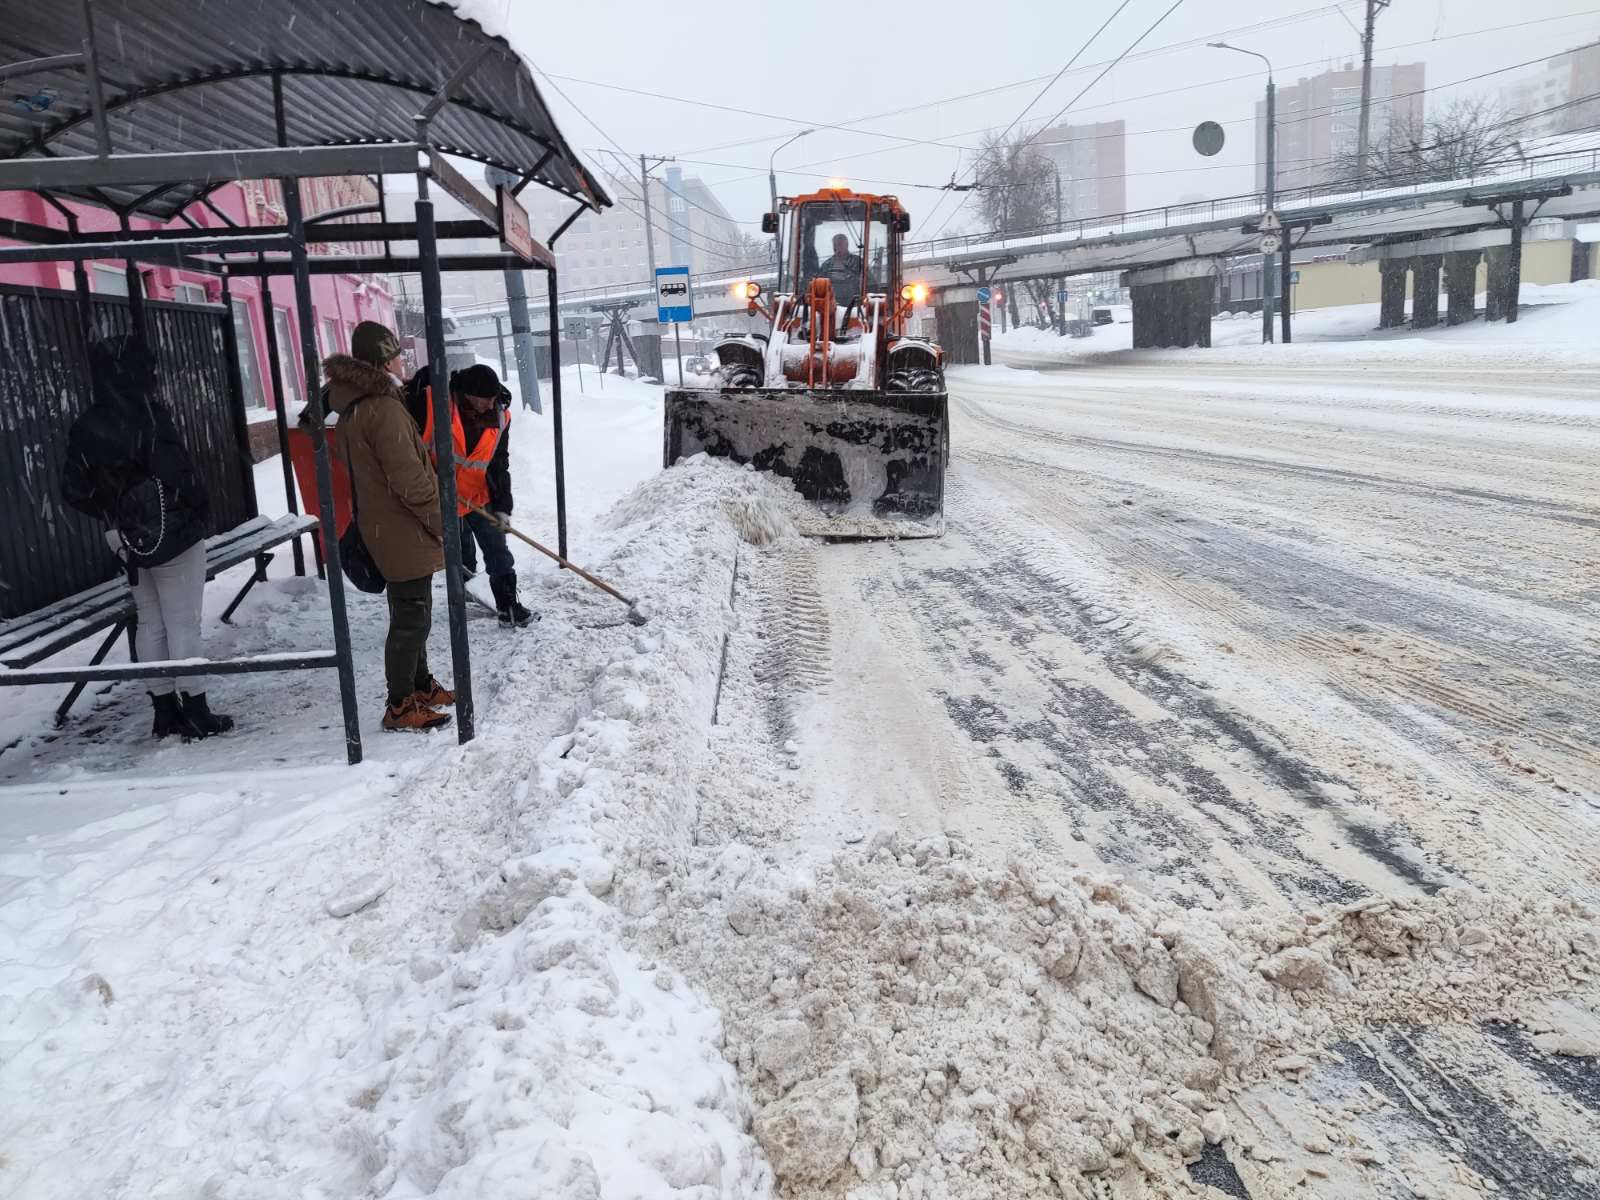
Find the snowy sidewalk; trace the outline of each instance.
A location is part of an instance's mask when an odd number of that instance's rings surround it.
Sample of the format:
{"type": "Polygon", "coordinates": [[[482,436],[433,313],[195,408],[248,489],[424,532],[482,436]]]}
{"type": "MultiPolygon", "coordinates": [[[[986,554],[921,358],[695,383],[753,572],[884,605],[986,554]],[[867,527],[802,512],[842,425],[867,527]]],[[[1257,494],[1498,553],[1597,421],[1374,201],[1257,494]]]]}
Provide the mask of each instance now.
{"type": "Polygon", "coordinates": [[[486,709],[480,739],[462,749],[442,740],[385,766],[162,781],[139,802],[73,826],[71,817],[100,802],[93,787],[67,788],[70,811],[33,792],[42,831],[12,842],[0,860],[8,952],[0,981],[0,1087],[28,1100],[4,1135],[7,1195],[463,1195],[593,1195],[602,1171],[608,1195],[657,1196],[692,1187],[745,1196],[765,1186],[738,1089],[719,1052],[720,1020],[675,975],[624,952],[616,931],[632,885],[612,885],[619,851],[647,862],[652,831],[682,823],[683,799],[658,794],[681,784],[682,734],[709,721],[739,528],[754,537],[781,520],[756,475],[707,464],[666,477],[623,509],[608,571],[655,602],[651,625],[639,631],[571,586],[540,597],[546,613],[486,709]]]}

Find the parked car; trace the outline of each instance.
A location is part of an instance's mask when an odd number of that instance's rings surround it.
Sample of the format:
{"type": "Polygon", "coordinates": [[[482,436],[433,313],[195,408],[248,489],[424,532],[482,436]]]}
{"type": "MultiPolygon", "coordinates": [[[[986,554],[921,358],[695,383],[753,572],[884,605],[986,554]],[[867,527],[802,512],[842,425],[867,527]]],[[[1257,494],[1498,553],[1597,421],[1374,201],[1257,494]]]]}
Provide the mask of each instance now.
{"type": "Polygon", "coordinates": [[[1113,323],[1113,315],[1110,309],[1102,307],[1100,308],[1094,308],[1092,312],[1092,321],[1094,326],[1108,325],[1113,323]]]}

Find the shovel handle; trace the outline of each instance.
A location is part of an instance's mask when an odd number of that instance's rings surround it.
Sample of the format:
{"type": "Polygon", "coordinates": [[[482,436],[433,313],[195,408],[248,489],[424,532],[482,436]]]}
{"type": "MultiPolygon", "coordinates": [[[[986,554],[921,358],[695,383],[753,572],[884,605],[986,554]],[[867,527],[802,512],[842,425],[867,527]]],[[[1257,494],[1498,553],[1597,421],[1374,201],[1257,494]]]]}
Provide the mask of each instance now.
{"type": "Polygon", "coordinates": [[[471,510],[489,518],[502,531],[517,538],[558,563],[564,568],[573,572],[588,582],[628,605],[632,606],[635,602],[607,583],[579,567],[482,507],[470,501],[465,501],[471,510]]]}

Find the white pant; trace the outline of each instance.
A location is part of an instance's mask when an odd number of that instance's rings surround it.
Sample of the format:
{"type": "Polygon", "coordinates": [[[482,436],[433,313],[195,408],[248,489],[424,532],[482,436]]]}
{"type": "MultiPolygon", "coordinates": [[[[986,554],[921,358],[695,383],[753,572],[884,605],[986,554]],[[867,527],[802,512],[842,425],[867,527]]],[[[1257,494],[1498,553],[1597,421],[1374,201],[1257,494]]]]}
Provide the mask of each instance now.
{"type": "MultiPolygon", "coordinates": [[[[205,584],[206,552],[203,540],[168,562],[154,567],[138,567],[136,583],[132,589],[137,615],[135,646],[139,660],[145,662],[202,657],[201,612],[205,584]]],[[[170,677],[146,680],[147,689],[156,694],[170,694],[178,689],[178,682],[170,677]]],[[[204,676],[193,676],[182,679],[182,690],[194,694],[204,693],[208,687],[204,676]]]]}

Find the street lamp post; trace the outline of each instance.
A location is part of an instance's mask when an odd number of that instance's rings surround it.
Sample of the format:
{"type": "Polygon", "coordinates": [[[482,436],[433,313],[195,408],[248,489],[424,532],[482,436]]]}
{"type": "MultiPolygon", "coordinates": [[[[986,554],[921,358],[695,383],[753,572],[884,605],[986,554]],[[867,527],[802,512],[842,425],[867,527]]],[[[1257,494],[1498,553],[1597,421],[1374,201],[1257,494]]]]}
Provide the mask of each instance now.
{"type": "MultiPolygon", "coordinates": [[[[800,131],[774,149],[769,158],[769,185],[771,201],[771,210],[776,220],[778,211],[778,202],[775,178],[775,160],[776,154],[794,142],[812,133],[814,129],[808,128],[800,131]]],[[[774,287],[775,292],[781,280],[782,264],[781,232],[775,229],[774,234],[774,268],[776,273],[774,287]]]]}
{"type": "MultiPolygon", "coordinates": [[[[1274,72],[1270,61],[1264,54],[1234,46],[1225,42],[1208,42],[1208,46],[1254,56],[1266,63],[1268,74],[1266,88],[1265,210],[1268,215],[1273,214],[1275,206],[1275,151],[1276,145],[1274,72]]],[[[1262,253],[1262,339],[1265,344],[1273,341],[1272,298],[1275,254],[1262,253]]],[[[1289,253],[1288,247],[1284,247],[1285,256],[1289,253]]]]}

